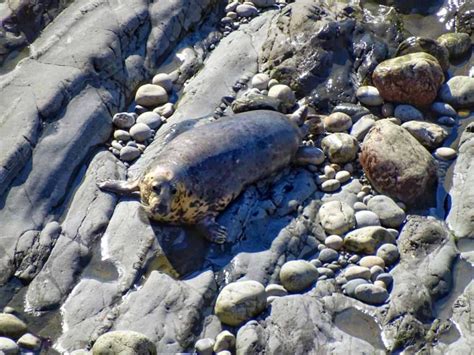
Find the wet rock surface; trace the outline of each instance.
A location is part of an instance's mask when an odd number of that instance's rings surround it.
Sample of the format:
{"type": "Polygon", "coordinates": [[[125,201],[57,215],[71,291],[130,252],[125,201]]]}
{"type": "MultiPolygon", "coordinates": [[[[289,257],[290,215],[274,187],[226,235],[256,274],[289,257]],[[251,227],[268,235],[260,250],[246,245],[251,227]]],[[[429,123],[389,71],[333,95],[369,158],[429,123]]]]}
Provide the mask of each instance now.
{"type": "MultiPolygon", "coordinates": [[[[456,236],[463,261],[473,260],[469,242],[473,235],[470,173],[472,127],[468,124],[470,104],[469,52],[465,35],[427,39],[426,33],[411,35],[426,39],[404,47],[407,52],[425,50],[439,59],[425,56],[415,80],[395,65],[389,68],[400,87],[418,90],[415,95],[393,99],[372,73],[395,55],[400,43],[410,35],[402,29],[408,12],[430,14],[426,3],[390,2],[397,10],[372,4],[320,3],[309,0],[234,2],[226,4],[211,0],[170,0],[158,4],[132,0],[120,2],[41,1],[33,9],[30,2],[9,3],[8,15],[0,4],[0,61],[6,61],[0,75],[0,225],[0,303],[5,313],[0,314],[0,352],[41,351],[48,353],[96,353],[128,351],[139,353],[218,352],[223,354],[274,353],[374,353],[435,349],[441,352],[467,352],[472,346],[470,327],[472,282],[458,282],[456,236]],[[300,127],[302,147],[294,163],[265,180],[249,186],[216,219],[227,230],[227,242],[220,247],[203,239],[199,228],[152,223],[137,198],[106,193],[96,186],[102,181],[140,178],[169,141],[183,132],[238,112],[249,112],[262,109],[282,112],[300,127]],[[411,201],[436,193],[437,205],[431,210],[413,210],[411,201]],[[403,131],[392,145],[389,133],[373,138],[375,128],[389,124],[403,131]],[[445,78],[463,78],[461,84],[448,81],[438,93],[441,66],[448,71],[445,78]],[[401,166],[372,173],[371,168],[385,159],[401,166]],[[371,145],[381,147],[388,146],[376,160],[367,158],[371,145]],[[467,127],[458,145],[453,143],[457,125],[467,127]],[[423,172],[404,181],[409,166],[423,172]],[[418,107],[402,117],[400,112],[407,103],[418,107]],[[390,190],[393,171],[400,190],[390,190]],[[449,327],[450,321],[458,325],[454,341],[449,327]],[[448,317],[438,309],[442,304],[452,311],[448,317]],[[433,122],[454,126],[451,132],[433,122]]],[[[457,29],[469,27],[468,11],[447,14],[457,29]]]]}

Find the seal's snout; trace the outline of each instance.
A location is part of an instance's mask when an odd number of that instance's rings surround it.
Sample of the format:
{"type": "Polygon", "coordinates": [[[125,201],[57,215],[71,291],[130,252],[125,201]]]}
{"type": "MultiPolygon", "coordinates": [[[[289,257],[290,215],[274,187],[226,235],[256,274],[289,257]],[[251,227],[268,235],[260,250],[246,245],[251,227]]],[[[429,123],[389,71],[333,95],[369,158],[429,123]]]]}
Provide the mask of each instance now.
{"type": "Polygon", "coordinates": [[[159,203],[154,209],[154,213],[161,215],[166,215],[170,212],[169,210],[169,206],[163,203],[159,203]]]}

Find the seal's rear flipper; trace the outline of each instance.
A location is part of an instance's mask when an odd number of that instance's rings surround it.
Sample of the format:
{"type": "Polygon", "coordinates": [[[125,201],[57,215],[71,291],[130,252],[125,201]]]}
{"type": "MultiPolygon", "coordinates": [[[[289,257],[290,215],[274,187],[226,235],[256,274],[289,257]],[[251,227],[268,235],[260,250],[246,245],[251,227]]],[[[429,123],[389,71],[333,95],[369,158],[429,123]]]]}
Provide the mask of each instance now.
{"type": "Polygon", "coordinates": [[[111,180],[107,180],[96,184],[102,190],[113,192],[119,194],[126,195],[130,195],[134,193],[139,191],[139,181],[137,180],[131,181],[111,180]]]}
{"type": "Polygon", "coordinates": [[[204,234],[205,238],[212,242],[219,244],[225,243],[227,236],[227,231],[225,227],[217,223],[214,216],[207,216],[197,224],[197,228],[198,228],[200,232],[204,234]]]}

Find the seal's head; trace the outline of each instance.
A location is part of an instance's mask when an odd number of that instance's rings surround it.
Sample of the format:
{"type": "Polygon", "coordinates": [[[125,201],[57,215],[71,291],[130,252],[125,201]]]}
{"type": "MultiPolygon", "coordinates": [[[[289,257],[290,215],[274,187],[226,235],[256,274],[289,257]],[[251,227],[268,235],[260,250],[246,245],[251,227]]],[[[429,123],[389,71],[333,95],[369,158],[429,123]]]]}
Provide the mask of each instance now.
{"type": "Polygon", "coordinates": [[[177,194],[177,188],[173,181],[173,176],[172,172],[162,169],[155,169],[155,170],[145,175],[140,185],[140,193],[142,202],[149,215],[156,220],[168,221],[172,210],[172,206],[177,194]]]}

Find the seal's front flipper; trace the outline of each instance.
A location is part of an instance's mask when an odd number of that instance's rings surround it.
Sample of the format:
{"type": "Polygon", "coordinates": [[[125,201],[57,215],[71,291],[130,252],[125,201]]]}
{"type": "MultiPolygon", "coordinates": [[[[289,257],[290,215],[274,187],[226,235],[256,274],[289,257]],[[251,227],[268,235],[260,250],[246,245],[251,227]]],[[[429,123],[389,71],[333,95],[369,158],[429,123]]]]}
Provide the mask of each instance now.
{"type": "Polygon", "coordinates": [[[227,236],[227,231],[225,227],[219,224],[215,221],[215,217],[209,216],[202,220],[197,224],[197,228],[204,234],[205,238],[212,242],[219,244],[225,243],[227,236]]]}
{"type": "Polygon", "coordinates": [[[126,195],[130,195],[134,193],[139,191],[139,184],[138,180],[131,181],[111,180],[107,180],[96,184],[102,190],[113,192],[119,194],[126,195]]]}
{"type": "Polygon", "coordinates": [[[297,165],[319,165],[323,163],[325,159],[325,156],[322,150],[316,147],[309,146],[305,146],[299,148],[294,159],[294,163],[297,165]]]}

